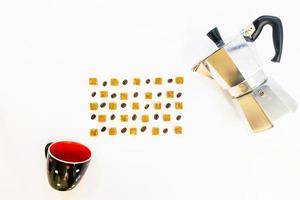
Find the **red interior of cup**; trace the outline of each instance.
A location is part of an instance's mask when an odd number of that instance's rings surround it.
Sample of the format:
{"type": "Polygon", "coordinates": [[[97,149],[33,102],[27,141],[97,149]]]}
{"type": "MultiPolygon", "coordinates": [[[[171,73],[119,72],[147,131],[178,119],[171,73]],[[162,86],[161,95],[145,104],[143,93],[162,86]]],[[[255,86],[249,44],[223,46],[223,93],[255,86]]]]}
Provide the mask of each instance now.
{"type": "Polygon", "coordinates": [[[81,144],[76,142],[66,141],[60,141],[62,142],[57,142],[52,144],[50,147],[49,152],[56,158],[63,161],[70,162],[83,162],[89,160],[91,156],[91,151],[85,146],[81,144]]]}

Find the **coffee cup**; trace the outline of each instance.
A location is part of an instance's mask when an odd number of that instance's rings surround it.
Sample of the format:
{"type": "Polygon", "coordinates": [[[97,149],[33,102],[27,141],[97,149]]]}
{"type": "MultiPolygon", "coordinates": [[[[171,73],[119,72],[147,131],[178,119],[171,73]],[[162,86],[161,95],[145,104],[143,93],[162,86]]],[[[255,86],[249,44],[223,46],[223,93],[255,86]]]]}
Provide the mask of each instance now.
{"type": "Polygon", "coordinates": [[[89,148],[82,144],[76,142],[70,141],[60,141],[58,142],[48,143],[45,148],[45,153],[47,160],[47,174],[49,183],[51,186],[53,188],[60,191],[65,191],[72,190],[79,183],[86,171],[89,165],[91,158],[92,153],[89,148]]]}

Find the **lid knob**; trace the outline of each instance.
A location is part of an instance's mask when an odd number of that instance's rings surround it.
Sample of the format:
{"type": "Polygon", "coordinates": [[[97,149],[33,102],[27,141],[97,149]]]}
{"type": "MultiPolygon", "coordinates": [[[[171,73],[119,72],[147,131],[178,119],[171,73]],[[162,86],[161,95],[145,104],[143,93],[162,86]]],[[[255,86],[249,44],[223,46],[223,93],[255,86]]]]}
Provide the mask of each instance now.
{"type": "Polygon", "coordinates": [[[219,32],[217,27],[215,27],[215,28],[208,32],[207,35],[216,45],[219,49],[220,48],[224,46],[224,42],[219,32]]]}

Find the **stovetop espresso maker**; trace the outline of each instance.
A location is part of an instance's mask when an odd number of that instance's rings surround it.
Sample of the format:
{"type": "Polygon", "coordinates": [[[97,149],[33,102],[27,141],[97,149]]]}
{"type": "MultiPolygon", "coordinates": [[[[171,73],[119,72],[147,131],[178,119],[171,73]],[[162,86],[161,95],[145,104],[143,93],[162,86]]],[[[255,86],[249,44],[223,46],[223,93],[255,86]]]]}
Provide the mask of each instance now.
{"type": "Polygon", "coordinates": [[[219,49],[198,63],[192,70],[198,72],[217,81],[220,86],[229,92],[235,102],[237,102],[253,131],[256,132],[263,131],[273,127],[274,121],[287,113],[291,111],[295,111],[297,107],[297,103],[271,78],[267,76],[261,68],[256,51],[251,47],[253,42],[257,39],[265,25],[271,25],[273,33],[273,42],[275,50],[275,55],[271,61],[276,62],[280,62],[282,52],[283,40],[283,30],[281,21],[278,17],[270,16],[261,16],[254,21],[244,29],[232,40],[225,44],[217,28],[212,29],[207,35],[216,45],[219,49]]]}

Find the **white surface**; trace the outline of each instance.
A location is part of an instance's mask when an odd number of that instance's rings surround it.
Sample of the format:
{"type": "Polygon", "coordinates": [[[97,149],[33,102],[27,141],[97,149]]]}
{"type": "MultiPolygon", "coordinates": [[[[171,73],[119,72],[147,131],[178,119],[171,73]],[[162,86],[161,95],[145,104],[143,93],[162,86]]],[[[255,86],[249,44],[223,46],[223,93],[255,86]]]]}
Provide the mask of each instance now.
{"type": "Polygon", "coordinates": [[[226,99],[215,83],[189,71],[192,66],[214,49],[214,45],[205,35],[213,26],[218,26],[225,38],[236,33],[261,14],[272,14],[281,17],[284,27],[284,49],[281,64],[273,64],[269,62],[273,53],[270,27],[265,30],[255,44],[264,63],[264,69],[295,97],[298,102],[300,98],[299,82],[299,9],[295,3],[254,0],[250,2],[236,1],[231,0],[227,1],[161,1],[155,0],[146,2],[134,0],[123,1],[33,0],[0,1],[0,153],[1,159],[0,172],[0,199],[16,200],[21,198],[35,200],[41,199],[50,200],[58,199],[87,200],[101,199],[110,200],[198,199],[213,200],[225,199],[236,200],[264,200],[299,199],[300,175],[299,112],[286,117],[271,131],[255,135],[250,132],[234,110],[230,101],[226,99]],[[107,137],[92,139],[86,134],[89,127],[88,95],[87,77],[96,74],[128,76],[144,74],[174,74],[185,73],[185,131],[183,136],[177,137],[170,135],[159,137],[107,137]],[[52,190],[47,183],[43,148],[47,142],[61,139],[77,140],[90,146],[94,154],[89,170],[78,187],[71,192],[62,193],[52,190]]]}

